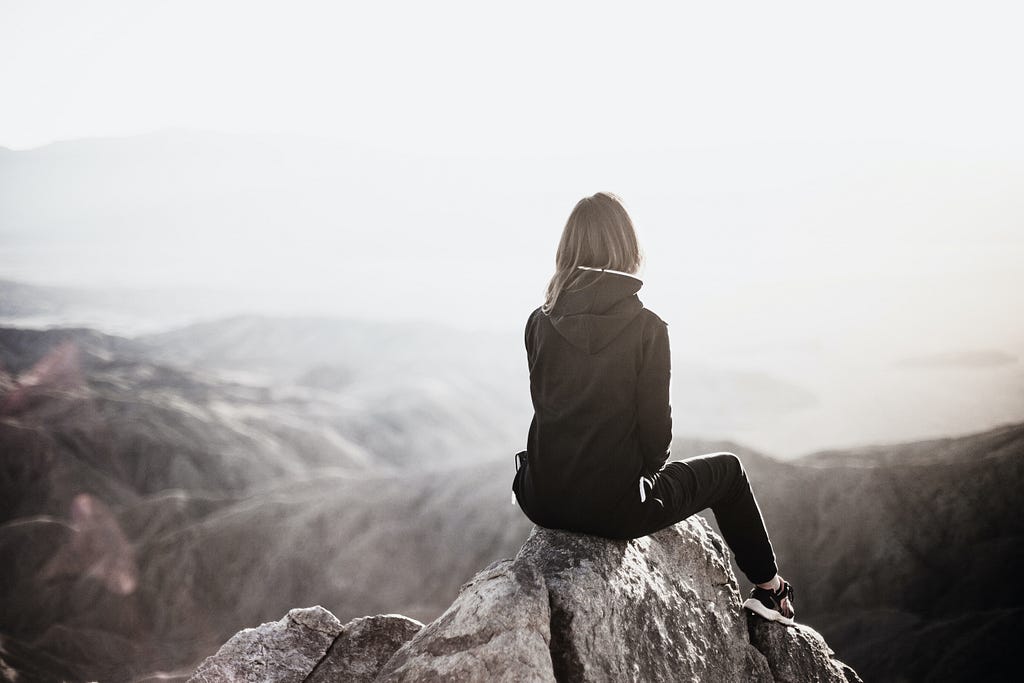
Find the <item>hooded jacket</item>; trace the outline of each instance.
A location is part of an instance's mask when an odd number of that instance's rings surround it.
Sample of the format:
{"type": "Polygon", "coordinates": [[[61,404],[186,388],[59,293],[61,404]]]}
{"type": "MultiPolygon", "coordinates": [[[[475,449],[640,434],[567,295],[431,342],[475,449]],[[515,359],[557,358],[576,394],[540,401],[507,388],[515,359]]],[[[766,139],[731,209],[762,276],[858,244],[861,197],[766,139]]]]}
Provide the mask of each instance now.
{"type": "Polygon", "coordinates": [[[623,273],[587,269],[572,287],[562,292],[548,316],[539,307],[531,313],[524,328],[534,415],[528,431],[527,448],[512,485],[520,507],[532,521],[543,526],[600,534],[621,523],[623,513],[637,509],[637,497],[643,500],[644,480],[659,470],[669,457],[672,425],[669,391],[670,355],[667,324],[637,298],[642,280],[623,273]]]}

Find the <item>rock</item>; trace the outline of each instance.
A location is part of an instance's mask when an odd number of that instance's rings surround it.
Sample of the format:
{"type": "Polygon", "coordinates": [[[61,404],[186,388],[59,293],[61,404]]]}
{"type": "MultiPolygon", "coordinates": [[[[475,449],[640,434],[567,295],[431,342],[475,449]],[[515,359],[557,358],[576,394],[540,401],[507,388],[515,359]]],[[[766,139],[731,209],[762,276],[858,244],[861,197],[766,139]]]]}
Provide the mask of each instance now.
{"type": "Polygon", "coordinates": [[[291,683],[340,680],[356,682],[373,680],[382,664],[424,625],[419,622],[400,615],[381,615],[355,619],[343,625],[332,613],[320,606],[291,610],[283,619],[239,632],[200,665],[189,679],[189,683],[228,681],[291,683]]]}
{"type": "Polygon", "coordinates": [[[538,568],[527,562],[518,563],[512,560],[502,560],[491,565],[462,586],[455,602],[439,617],[428,625],[386,663],[377,679],[384,681],[521,681],[525,683],[556,680],[552,667],[549,601],[543,577],[538,568]]]}
{"type": "Polygon", "coordinates": [[[742,608],[737,582],[730,567],[728,549],[703,518],[696,516],[646,537],[625,541],[535,527],[515,558],[496,561],[462,585],[455,601],[441,616],[426,626],[397,615],[366,617],[341,626],[323,609],[294,610],[282,621],[240,632],[197,670],[192,680],[303,681],[324,682],[338,680],[391,682],[408,681],[663,681],[698,680],[722,682],[783,681],[861,682],[856,673],[840,661],[817,632],[805,626],[789,627],[748,615],[742,608]],[[306,616],[324,630],[305,625],[306,616]]]}
{"type": "Polygon", "coordinates": [[[791,628],[780,628],[776,625],[753,615],[748,615],[748,620],[750,640],[766,657],[775,681],[779,683],[864,683],[854,670],[834,657],[834,653],[819,633],[810,627],[802,624],[791,628]]]}
{"type": "Polygon", "coordinates": [[[411,639],[424,626],[421,622],[401,615],[389,614],[357,618],[345,624],[319,664],[313,669],[307,679],[308,683],[328,683],[338,681],[357,683],[373,681],[384,663],[390,658],[397,649],[411,639]]]}
{"type": "Polygon", "coordinates": [[[722,542],[701,518],[693,518],[652,535],[631,541],[615,541],[599,537],[535,527],[515,559],[496,563],[463,586],[457,599],[447,611],[396,652],[380,673],[379,681],[450,680],[518,680],[533,681],[668,680],[772,681],[766,658],[750,644],[734,578],[722,542]]]}
{"type": "Polygon", "coordinates": [[[280,620],[240,631],[223,645],[216,654],[206,659],[189,679],[189,683],[213,681],[273,681],[283,683],[301,683],[322,658],[341,630],[342,625],[334,615],[320,606],[291,610],[280,620]]]}

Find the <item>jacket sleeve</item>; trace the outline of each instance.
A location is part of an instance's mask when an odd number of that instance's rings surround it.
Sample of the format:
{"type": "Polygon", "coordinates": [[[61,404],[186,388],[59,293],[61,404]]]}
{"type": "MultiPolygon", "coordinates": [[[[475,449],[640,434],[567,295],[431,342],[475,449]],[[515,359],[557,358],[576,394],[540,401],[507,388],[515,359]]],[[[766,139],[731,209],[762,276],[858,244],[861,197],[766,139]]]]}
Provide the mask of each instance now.
{"type": "Polygon", "coordinates": [[[637,387],[637,408],[638,430],[646,474],[652,474],[660,470],[669,457],[672,437],[672,424],[670,398],[670,380],[671,368],[669,339],[666,324],[659,319],[644,336],[642,347],[642,358],[637,387]]]}
{"type": "Polygon", "coordinates": [[[528,366],[532,366],[532,361],[533,351],[532,347],[533,327],[536,313],[534,311],[527,319],[524,330],[524,340],[527,357],[528,366]]]}
{"type": "Polygon", "coordinates": [[[538,343],[540,332],[539,328],[544,317],[542,310],[538,307],[528,317],[525,325],[524,334],[524,340],[526,351],[528,367],[532,374],[534,364],[538,353],[538,343]]]}

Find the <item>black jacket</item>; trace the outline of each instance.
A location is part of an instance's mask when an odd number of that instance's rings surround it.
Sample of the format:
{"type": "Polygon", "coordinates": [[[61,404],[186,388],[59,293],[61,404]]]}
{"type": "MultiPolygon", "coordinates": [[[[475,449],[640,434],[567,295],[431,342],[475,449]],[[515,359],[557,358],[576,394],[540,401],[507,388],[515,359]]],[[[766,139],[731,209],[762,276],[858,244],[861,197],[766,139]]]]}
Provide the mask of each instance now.
{"type": "Polygon", "coordinates": [[[635,510],[642,477],[656,473],[669,457],[672,421],[669,396],[670,356],[667,323],[643,305],[636,293],[643,284],[639,278],[613,272],[584,270],[574,288],[561,294],[549,316],[536,308],[527,319],[525,334],[534,416],[529,429],[524,461],[517,471],[512,485],[519,505],[531,520],[543,526],[600,534],[606,532],[626,510],[635,510]]]}

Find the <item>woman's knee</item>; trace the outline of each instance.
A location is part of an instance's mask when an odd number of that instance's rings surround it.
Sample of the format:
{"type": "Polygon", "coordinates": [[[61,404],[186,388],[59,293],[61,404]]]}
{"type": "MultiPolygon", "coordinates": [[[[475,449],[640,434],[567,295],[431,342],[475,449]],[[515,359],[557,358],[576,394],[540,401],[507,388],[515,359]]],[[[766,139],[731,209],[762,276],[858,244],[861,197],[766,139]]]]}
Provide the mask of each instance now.
{"type": "Polygon", "coordinates": [[[729,467],[737,469],[742,469],[743,467],[741,459],[735,454],[731,452],[717,452],[712,456],[729,467]]]}
{"type": "Polygon", "coordinates": [[[736,454],[729,452],[721,452],[714,455],[730,478],[742,479],[746,479],[746,471],[741,459],[736,454]]]}

